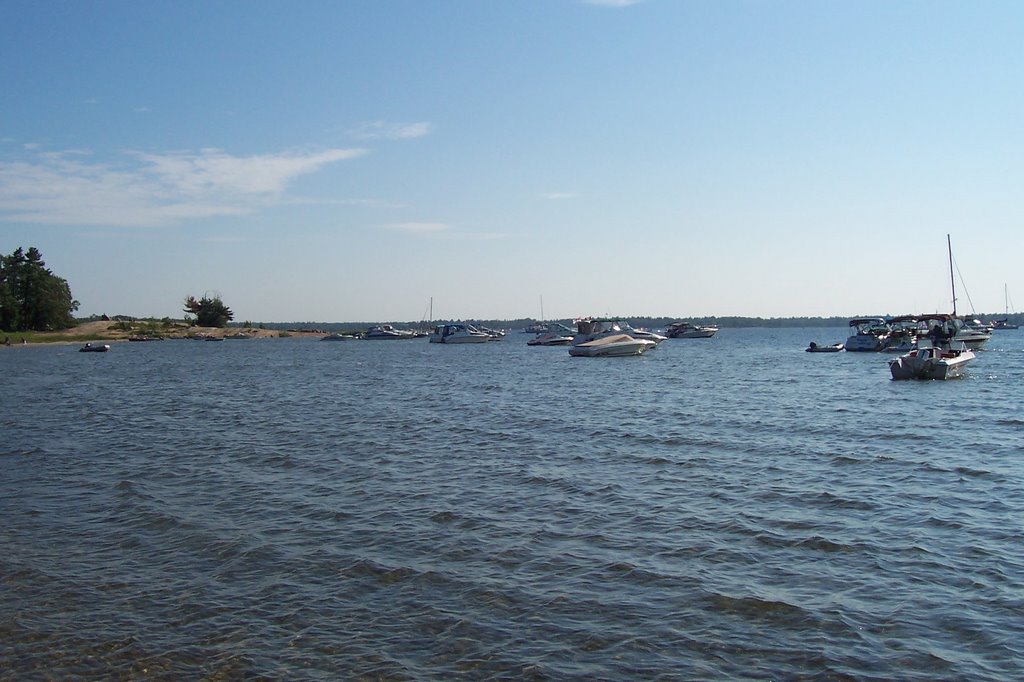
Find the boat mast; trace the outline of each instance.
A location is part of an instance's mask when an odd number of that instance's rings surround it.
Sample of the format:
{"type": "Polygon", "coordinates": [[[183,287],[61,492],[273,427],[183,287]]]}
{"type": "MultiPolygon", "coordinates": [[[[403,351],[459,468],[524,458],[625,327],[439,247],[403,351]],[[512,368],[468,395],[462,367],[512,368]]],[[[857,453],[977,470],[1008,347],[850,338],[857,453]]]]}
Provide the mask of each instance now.
{"type": "Polygon", "coordinates": [[[950,235],[947,233],[947,243],[949,262],[952,299],[952,313],[955,318],[956,316],[956,301],[957,299],[955,291],[955,281],[953,271],[953,264],[950,235]]]}

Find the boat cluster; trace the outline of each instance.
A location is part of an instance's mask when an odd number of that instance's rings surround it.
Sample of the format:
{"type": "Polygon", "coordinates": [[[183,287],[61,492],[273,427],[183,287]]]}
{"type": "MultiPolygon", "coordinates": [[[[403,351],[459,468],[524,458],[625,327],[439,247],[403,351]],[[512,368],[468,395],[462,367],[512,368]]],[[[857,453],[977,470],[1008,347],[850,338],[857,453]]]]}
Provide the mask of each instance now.
{"type": "Polygon", "coordinates": [[[693,325],[685,322],[677,322],[668,326],[664,335],[631,326],[628,321],[620,318],[587,318],[577,319],[575,331],[559,322],[543,326],[533,326],[524,331],[537,334],[527,344],[533,346],[567,346],[571,356],[593,357],[638,355],[646,352],[668,338],[710,338],[718,331],[717,327],[693,325]]]}
{"type": "Polygon", "coordinates": [[[888,363],[893,380],[916,379],[926,380],[955,378],[963,375],[964,366],[975,358],[974,350],[980,349],[990,339],[994,328],[1013,328],[987,326],[977,320],[946,314],[926,314],[922,315],[906,315],[888,318],[875,317],[851,319],[849,323],[851,333],[845,342],[821,346],[812,341],[806,351],[811,352],[886,352],[901,353],[898,357],[888,363]]]}

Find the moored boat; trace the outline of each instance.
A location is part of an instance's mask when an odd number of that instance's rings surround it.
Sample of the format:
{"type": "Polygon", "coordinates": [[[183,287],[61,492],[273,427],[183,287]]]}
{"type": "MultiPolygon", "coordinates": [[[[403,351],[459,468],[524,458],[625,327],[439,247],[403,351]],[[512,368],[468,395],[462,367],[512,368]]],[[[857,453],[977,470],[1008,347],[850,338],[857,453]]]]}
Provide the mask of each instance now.
{"type": "Polygon", "coordinates": [[[893,380],[943,380],[961,377],[964,373],[964,366],[975,358],[975,353],[962,344],[949,348],[924,345],[891,361],[889,367],[893,380]]]}
{"type": "Polygon", "coordinates": [[[658,345],[653,341],[635,338],[627,334],[615,334],[617,335],[604,336],[578,344],[574,343],[568,348],[570,356],[597,357],[625,356],[640,355],[658,345]]]}
{"type": "Polygon", "coordinates": [[[552,323],[546,332],[540,333],[533,338],[527,341],[527,345],[534,346],[559,346],[571,344],[574,336],[574,332],[571,328],[559,323],[552,323]]]}
{"type": "Polygon", "coordinates": [[[395,329],[392,325],[375,325],[367,328],[362,338],[369,340],[399,340],[416,338],[416,334],[412,331],[395,329]]]}
{"type": "Polygon", "coordinates": [[[820,345],[813,341],[812,341],[805,350],[806,352],[819,353],[832,353],[842,351],[844,347],[843,343],[838,343],[827,345],[820,345]]]}
{"type": "Polygon", "coordinates": [[[90,342],[79,348],[79,352],[106,352],[110,350],[110,344],[94,344],[90,342]]]}
{"type": "Polygon", "coordinates": [[[469,325],[460,323],[452,323],[436,325],[429,339],[430,343],[458,344],[473,343],[486,343],[492,339],[489,335],[476,329],[469,325]]]}
{"type": "Polygon", "coordinates": [[[852,332],[844,344],[845,350],[849,352],[877,352],[882,350],[887,344],[891,330],[884,319],[880,317],[853,318],[848,322],[852,332]]]}
{"type": "Polygon", "coordinates": [[[714,336],[720,329],[714,325],[699,325],[683,321],[679,321],[669,324],[665,329],[665,335],[669,338],[709,338],[714,336]]]}

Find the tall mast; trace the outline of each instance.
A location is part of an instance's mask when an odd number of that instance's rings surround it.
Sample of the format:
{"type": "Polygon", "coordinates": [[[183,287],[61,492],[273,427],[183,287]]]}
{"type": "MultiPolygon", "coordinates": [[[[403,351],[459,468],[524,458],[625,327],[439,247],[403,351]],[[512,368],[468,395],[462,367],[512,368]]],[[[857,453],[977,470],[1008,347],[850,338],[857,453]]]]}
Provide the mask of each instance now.
{"type": "Polygon", "coordinates": [[[950,235],[947,233],[947,243],[949,260],[951,285],[952,303],[953,310],[952,311],[953,316],[956,317],[956,301],[957,299],[955,291],[955,281],[953,271],[953,261],[952,257],[950,235]]]}

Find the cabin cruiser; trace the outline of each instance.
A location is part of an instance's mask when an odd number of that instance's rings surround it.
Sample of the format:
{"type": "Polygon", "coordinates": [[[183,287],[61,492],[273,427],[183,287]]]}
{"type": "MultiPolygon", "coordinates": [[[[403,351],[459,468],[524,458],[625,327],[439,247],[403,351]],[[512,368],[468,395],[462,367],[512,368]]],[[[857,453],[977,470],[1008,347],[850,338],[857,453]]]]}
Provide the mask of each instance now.
{"type": "Polygon", "coordinates": [[[910,379],[927,380],[942,380],[963,377],[964,366],[975,358],[975,354],[961,343],[959,347],[947,348],[929,345],[923,340],[918,348],[889,362],[892,380],[906,380],[910,379]]]}
{"type": "Polygon", "coordinates": [[[569,355],[574,356],[590,357],[639,355],[656,346],[656,342],[646,339],[639,339],[626,334],[613,334],[586,341],[578,344],[574,342],[569,348],[569,355]]]}
{"type": "Polygon", "coordinates": [[[716,325],[697,325],[687,322],[680,321],[669,324],[665,330],[667,338],[709,338],[715,335],[719,329],[716,325]]]}
{"type": "Polygon", "coordinates": [[[884,319],[880,317],[870,317],[868,318],[855,318],[849,321],[852,332],[844,344],[845,350],[849,352],[876,352],[882,350],[887,344],[891,330],[884,319]]]}
{"type": "Polygon", "coordinates": [[[369,326],[364,333],[363,338],[369,340],[390,340],[409,339],[416,338],[416,334],[411,331],[395,329],[392,325],[385,325],[369,326]]]}
{"type": "MultiPolygon", "coordinates": [[[[570,343],[569,352],[571,356],[606,356],[639,355],[656,346],[658,342],[651,338],[643,338],[641,334],[651,334],[637,331],[618,318],[584,318],[576,320],[577,332],[570,343]]],[[[651,335],[664,339],[660,335],[651,335]]]]}
{"type": "Polygon", "coordinates": [[[497,330],[476,324],[475,329],[488,335],[492,341],[502,340],[506,334],[506,330],[497,330]]]}
{"type": "Polygon", "coordinates": [[[434,330],[429,339],[430,343],[460,344],[465,343],[486,343],[492,339],[489,335],[476,329],[469,325],[461,323],[449,323],[435,326],[434,330]]]}
{"type": "Polygon", "coordinates": [[[954,341],[961,342],[971,349],[980,349],[991,337],[992,328],[986,326],[976,319],[963,319],[960,327],[954,337],[954,341]]]}
{"type": "Polygon", "coordinates": [[[627,321],[620,318],[589,318],[576,319],[577,332],[572,341],[572,345],[579,345],[602,337],[626,334],[633,338],[651,341],[656,345],[668,337],[645,330],[634,329],[627,321]]]}
{"type": "Polygon", "coordinates": [[[548,331],[539,334],[532,339],[527,341],[527,345],[534,346],[558,346],[570,344],[573,340],[575,332],[570,328],[560,323],[554,323],[548,326],[548,331]]]}
{"type": "Polygon", "coordinates": [[[890,334],[882,351],[894,353],[906,353],[917,348],[917,337],[927,335],[929,330],[926,323],[919,320],[919,316],[913,315],[905,315],[890,318],[886,321],[890,329],[890,334]]]}
{"type": "Polygon", "coordinates": [[[542,322],[537,322],[526,327],[523,331],[524,333],[535,334],[541,334],[547,332],[549,325],[542,322]]]}

